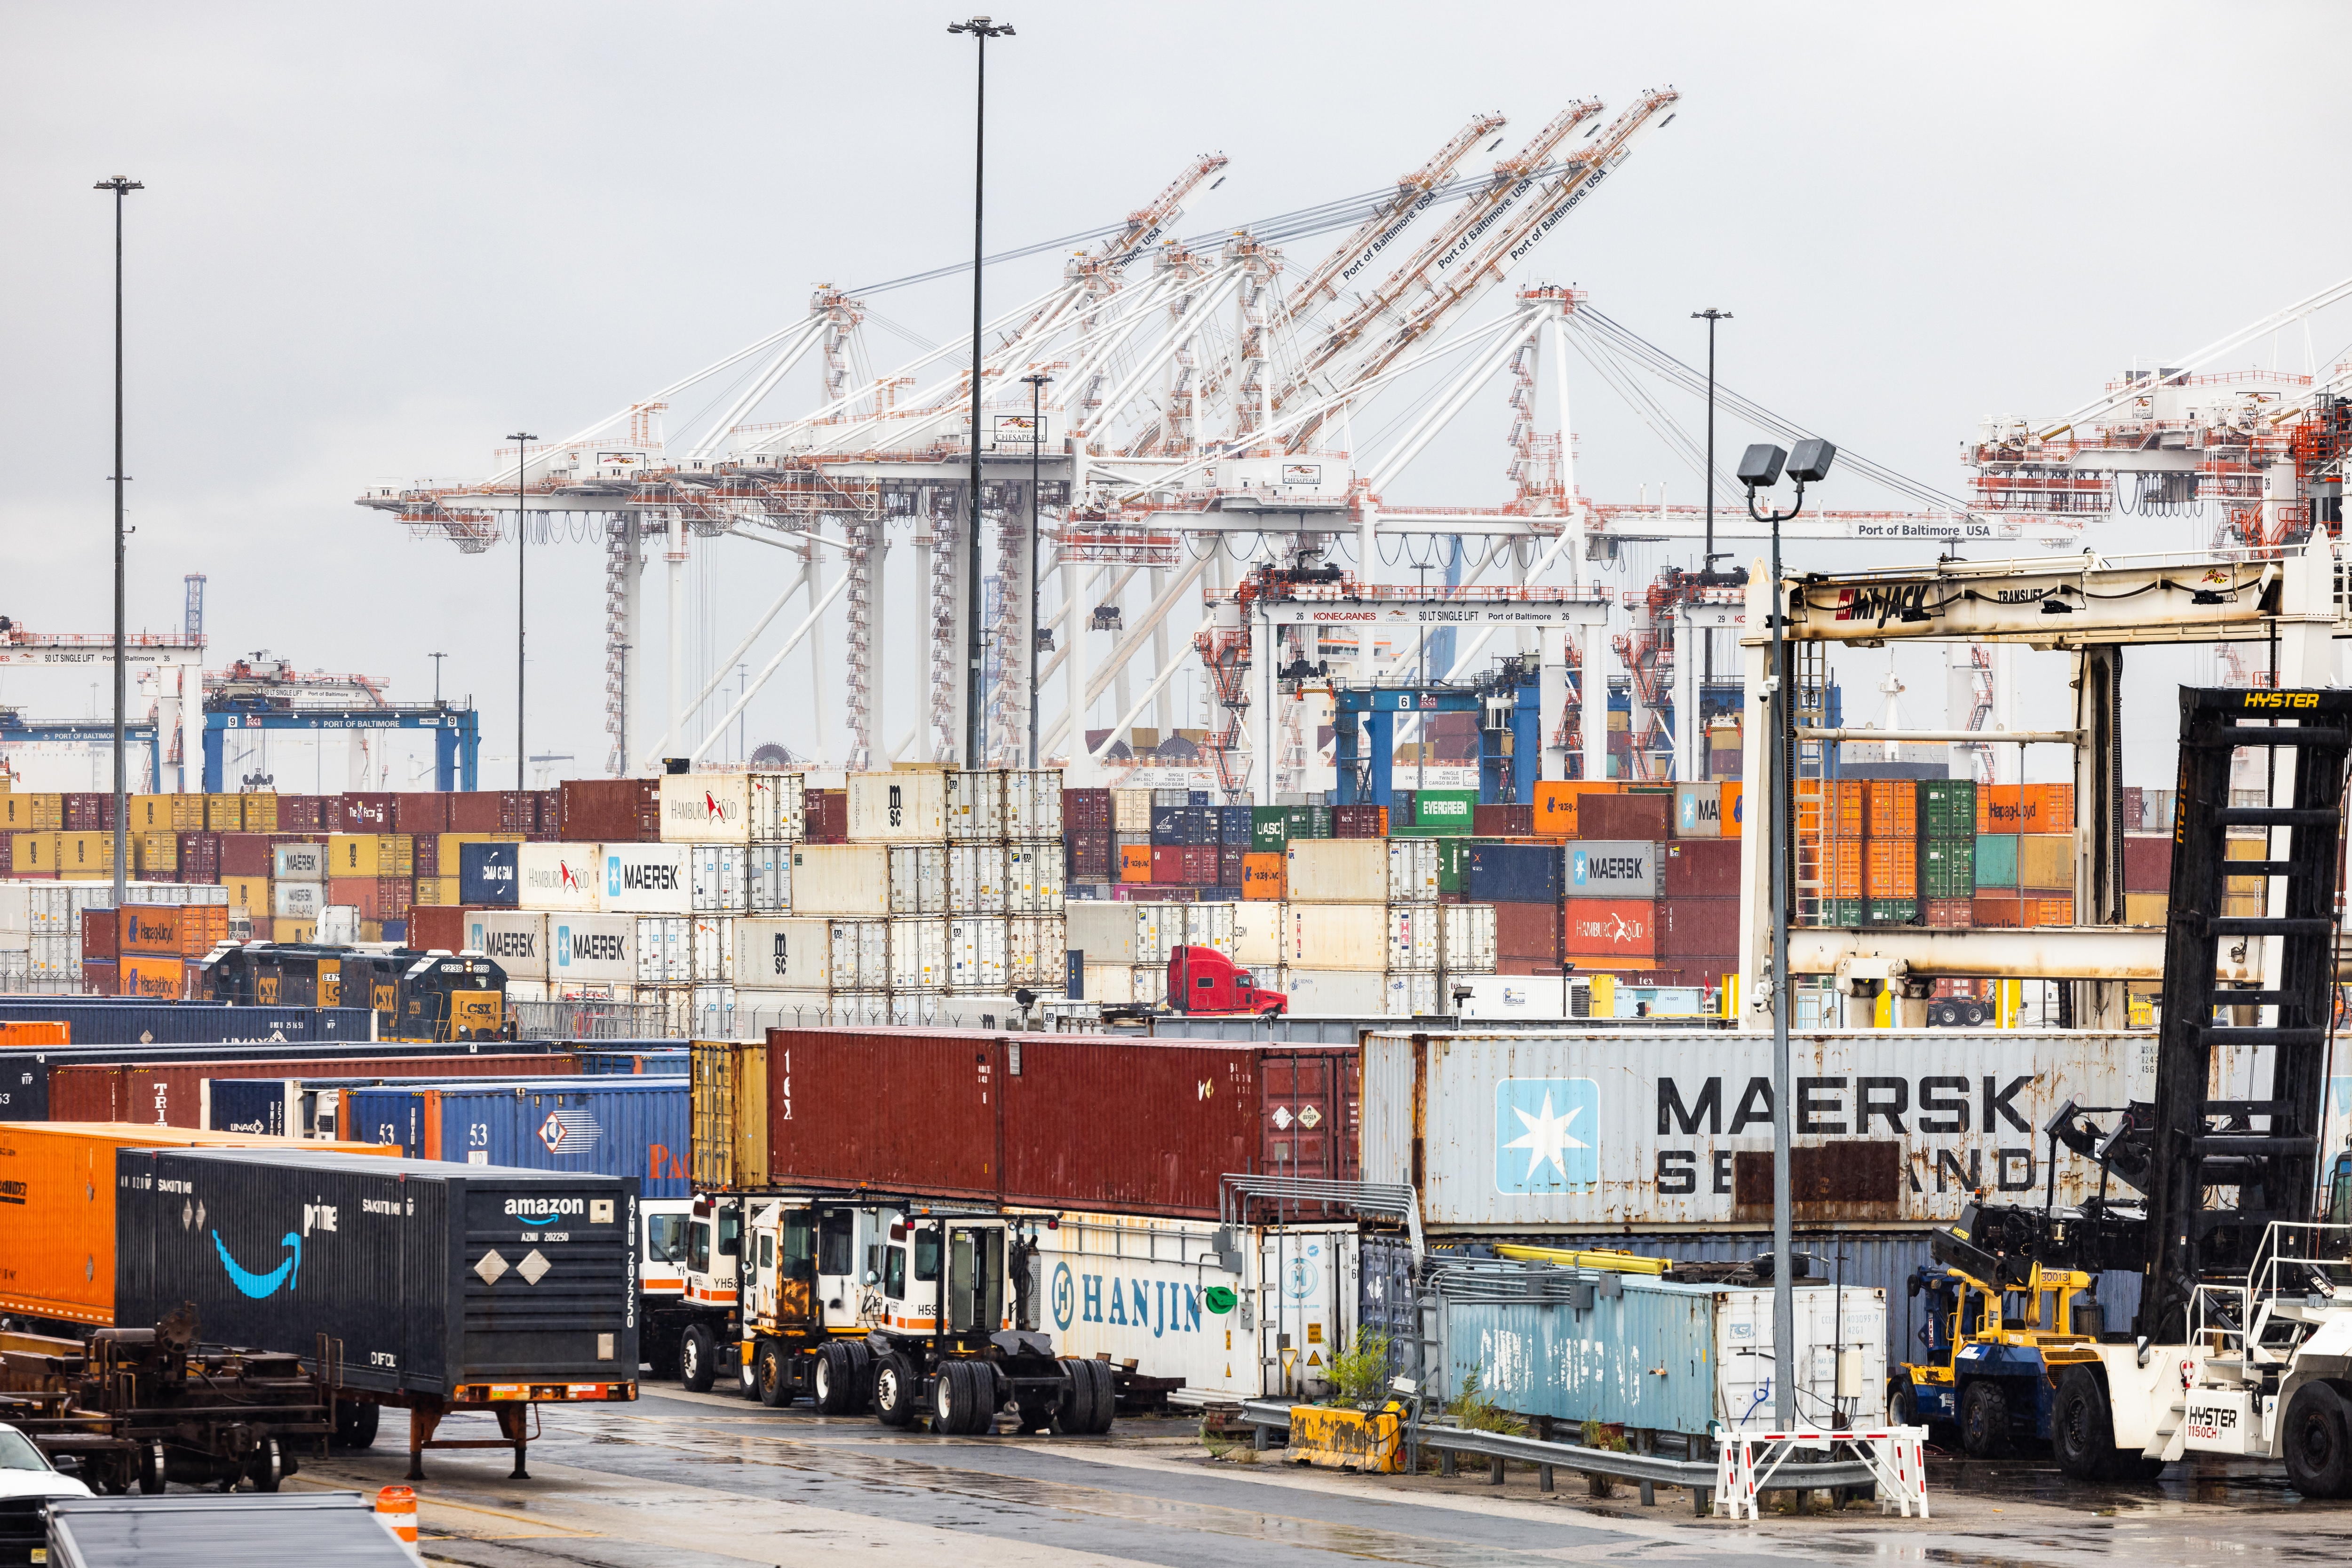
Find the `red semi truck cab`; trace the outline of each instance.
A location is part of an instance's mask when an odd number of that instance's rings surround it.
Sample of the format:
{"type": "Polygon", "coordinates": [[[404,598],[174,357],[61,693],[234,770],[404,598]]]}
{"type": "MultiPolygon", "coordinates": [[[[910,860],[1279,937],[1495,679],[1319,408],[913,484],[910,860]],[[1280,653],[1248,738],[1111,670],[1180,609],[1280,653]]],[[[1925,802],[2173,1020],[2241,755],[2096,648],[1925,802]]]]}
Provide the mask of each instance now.
{"type": "Polygon", "coordinates": [[[1229,957],[1211,947],[1188,946],[1175,948],[1169,961],[1167,982],[1169,1007],[1177,1013],[1280,1015],[1286,1010],[1286,994],[1257,987],[1250,971],[1234,964],[1229,957]]]}

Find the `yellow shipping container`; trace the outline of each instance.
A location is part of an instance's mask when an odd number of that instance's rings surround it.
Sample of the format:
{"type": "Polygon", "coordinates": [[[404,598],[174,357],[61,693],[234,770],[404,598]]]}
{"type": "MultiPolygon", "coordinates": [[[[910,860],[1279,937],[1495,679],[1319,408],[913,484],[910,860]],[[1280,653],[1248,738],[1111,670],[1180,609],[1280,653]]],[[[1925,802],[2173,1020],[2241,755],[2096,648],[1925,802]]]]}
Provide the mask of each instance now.
{"type": "Polygon", "coordinates": [[[274,918],[269,922],[272,940],[280,943],[309,943],[314,940],[317,923],[311,919],[274,918]]]}
{"type": "Polygon", "coordinates": [[[172,796],[173,826],[177,831],[205,831],[207,797],[199,793],[181,793],[172,796]]]}
{"type": "Polygon", "coordinates": [[[210,794],[205,797],[205,831],[242,831],[244,827],[243,817],[243,797],[236,794],[210,794]]]}
{"type": "Polygon", "coordinates": [[[447,878],[435,877],[420,877],[415,880],[413,904],[426,905],[438,905],[445,902],[444,894],[445,887],[449,896],[446,901],[454,904],[457,877],[452,876],[447,878]]]}
{"type": "MultiPolygon", "coordinates": [[[[2267,913],[2265,906],[2268,879],[2257,876],[2225,878],[2225,899],[2242,901],[2251,897],[2252,904],[2230,910],[2229,914],[2258,916],[2267,913]]],[[[2229,860],[2246,861],[2265,859],[2269,851],[2267,836],[2258,833],[2247,836],[2233,834],[2225,840],[2225,856],[2229,860]]]]}
{"type": "Polygon", "coordinates": [[[110,831],[57,834],[56,871],[62,879],[111,877],[114,866],[114,835],[110,831]]]}
{"type": "Polygon", "coordinates": [[[167,794],[131,795],[129,801],[129,831],[136,834],[176,831],[173,817],[173,797],[167,794]]]}
{"type": "Polygon", "coordinates": [[[11,791],[0,794],[0,829],[14,833],[58,831],[63,828],[63,795],[56,792],[20,792],[11,791]]]}
{"type": "Polygon", "coordinates": [[[329,876],[402,877],[414,875],[414,840],[410,835],[388,834],[337,834],[329,835],[329,876]]]}
{"type": "Polygon", "coordinates": [[[2125,895],[2126,925],[2138,926],[2159,926],[2166,924],[2168,906],[2168,894],[2161,894],[2128,893],[2125,895]]]}
{"type": "Polygon", "coordinates": [[[134,868],[142,874],[152,873],[176,873],[178,866],[178,837],[174,831],[138,830],[131,835],[134,868]]]}
{"type": "Polygon", "coordinates": [[[57,868],[58,834],[53,831],[19,833],[12,835],[11,863],[13,871],[19,875],[54,875],[57,868]]]}
{"type": "Polygon", "coordinates": [[[2021,890],[2044,892],[2071,892],[2074,885],[2074,840],[2071,834],[2028,834],[2020,836],[2019,871],[2021,890]]]}
{"type": "Polygon", "coordinates": [[[278,831],[278,798],[275,792],[251,792],[243,796],[243,831],[273,832],[278,831]]]}
{"type": "Polygon", "coordinates": [[[232,910],[242,908],[251,915],[268,917],[271,907],[270,883],[268,877],[248,876],[223,876],[221,883],[228,889],[227,902],[232,910]]]}

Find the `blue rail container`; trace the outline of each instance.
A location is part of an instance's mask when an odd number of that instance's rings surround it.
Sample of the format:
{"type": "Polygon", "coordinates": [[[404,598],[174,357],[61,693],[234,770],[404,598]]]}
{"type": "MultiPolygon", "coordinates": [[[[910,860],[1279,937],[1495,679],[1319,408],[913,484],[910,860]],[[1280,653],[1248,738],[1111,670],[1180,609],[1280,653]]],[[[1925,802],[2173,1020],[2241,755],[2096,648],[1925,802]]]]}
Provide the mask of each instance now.
{"type": "Polygon", "coordinates": [[[347,1136],[398,1144],[410,1156],[522,1168],[638,1177],[645,1197],[690,1197],[688,1078],[674,1076],[520,1081],[489,1084],[471,1081],[431,1089],[408,1086],[356,1089],[345,1097],[342,1121],[347,1136]]]}
{"type": "Polygon", "coordinates": [[[369,1009],[249,1006],[213,1002],[159,1003],[134,998],[31,998],[0,999],[0,1019],[65,1021],[72,1045],[151,1045],[321,1041],[364,1042],[374,1039],[375,1014],[369,1009]]]}

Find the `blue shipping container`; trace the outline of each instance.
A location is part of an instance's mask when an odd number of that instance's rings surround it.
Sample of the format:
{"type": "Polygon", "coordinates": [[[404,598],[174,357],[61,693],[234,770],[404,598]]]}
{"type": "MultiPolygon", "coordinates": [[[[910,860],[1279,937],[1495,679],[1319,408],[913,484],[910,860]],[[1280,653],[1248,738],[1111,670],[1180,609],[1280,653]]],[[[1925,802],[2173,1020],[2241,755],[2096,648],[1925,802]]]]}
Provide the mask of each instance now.
{"type": "Polygon", "coordinates": [[[1253,808],[1246,806],[1227,806],[1214,809],[1219,813],[1220,824],[1219,843],[1224,847],[1250,848],[1253,843],[1254,823],[1253,808]]]}
{"type": "Polygon", "coordinates": [[[599,1042],[595,1050],[581,1050],[572,1053],[583,1076],[617,1076],[638,1075],[667,1076],[685,1075],[688,1071],[688,1050],[666,1041],[638,1047],[631,1042],[599,1042]]]}
{"type": "Polygon", "coordinates": [[[205,1002],[157,1003],[137,999],[13,998],[0,1001],[0,1019],[65,1021],[72,1045],[200,1044],[323,1041],[362,1042],[374,1039],[375,1014],[372,1009],[263,1007],[205,1002]]]}
{"type": "Polygon", "coordinates": [[[516,907],[519,903],[519,862],[520,845],[509,842],[482,842],[459,845],[458,903],[492,907],[516,907]]]}
{"type": "Polygon", "coordinates": [[[1154,807],[1151,811],[1151,841],[1157,846],[1200,846],[1218,843],[1219,824],[1215,809],[1204,807],[1154,807]]]}
{"type": "Polygon", "coordinates": [[[1555,845],[1477,843],[1471,846],[1463,878],[1463,895],[1468,903],[1558,904],[1562,897],[1565,852],[1555,845]]]}
{"type": "Polygon", "coordinates": [[[288,1135],[288,1085],[292,1081],[281,1079],[219,1079],[210,1084],[208,1124],[210,1129],[281,1136],[288,1135]]]}
{"type": "Polygon", "coordinates": [[[688,1079],[675,1076],[465,1084],[436,1089],[394,1087],[358,1089],[346,1097],[344,1135],[399,1145],[410,1156],[543,1170],[639,1177],[644,1197],[690,1197],[688,1079]]]}

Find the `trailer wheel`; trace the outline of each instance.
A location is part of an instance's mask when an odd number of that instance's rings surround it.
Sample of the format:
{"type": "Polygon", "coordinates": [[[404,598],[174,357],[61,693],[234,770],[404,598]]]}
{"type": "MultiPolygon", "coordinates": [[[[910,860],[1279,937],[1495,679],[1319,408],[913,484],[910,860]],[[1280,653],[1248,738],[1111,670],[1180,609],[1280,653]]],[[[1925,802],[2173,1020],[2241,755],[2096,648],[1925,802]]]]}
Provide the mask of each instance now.
{"type": "Polygon", "coordinates": [[[344,1401],[338,1403],[331,1442],[333,1448],[343,1450],[363,1450],[372,1447],[378,1434],[380,1420],[380,1407],[372,1403],[344,1401]]]}
{"type": "Polygon", "coordinates": [[[163,1445],[160,1441],[152,1443],[140,1454],[138,1480],[140,1491],[146,1495],[154,1495],[165,1492],[167,1482],[166,1455],[163,1445]]]}
{"type": "Polygon", "coordinates": [[[274,1493],[278,1490],[283,1478],[282,1457],[278,1440],[273,1437],[265,1439],[254,1458],[247,1478],[257,1492],[274,1493]]]}
{"type": "Polygon", "coordinates": [[[2352,1495],[2352,1426],[2342,1394],[2327,1382],[2313,1381],[2301,1387],[2291,1401],[2282,1430],[2284,1454],[2291,1483],[2305,1497],[2333,1499],[2352,1495]]]}
{"type": "Polygon", "coordinates": [[[1960,1403],[1959,1420],[1962,1448],[1971,1457],[1981,1458],[2003,1458],[2010,1448],[2010,1405],[2005,1392],[1995,1379],[1980,1378],[1969,1383],[1960,1403]]]}
{"type": "Polygon", "coordinates": [[[1057,1427],[1066,1435],[1097,1435],[1108,1430],[1114,1414],[1115,1397],[1108,1364],[1090,1359],[1065,1358],[1058,1364],[1068,1381],[1057,1414],[1057,1427]]]}
{"type": "Polygon", "coordinates": [[[1095,1382],[1095,1402],[1093,1421],[1087,1430],[1093,1435],[1106,1434],[1111,1429],[1116,1413],[1116,1398],[1115,1375],[1108,1363],[1097,1360],[1088,1360],[1083,1364],[1089,1369],[1095,1382]]]}
{"type": "Polygon", "coordinates": [[[907,1358],[894,1351],[880,1357],[875,1366],[873,1400],[875,1414],[879,1424],[897,1428],[910,1426],[917,1413],[917,1396],[919,1382],[907,1358]]]}
{"type": "Polygon", "coordinates": [[[679,1355],[681,1385],[687,1391],[699,1393],[710,1391],[714,1381],[714,1346],[709,1330],[699,1323],[688,1326],[682,1339],[679,1355]]]}
{"type": "Polygon", "coordinates": [[[793,1396],[788,1368],[781,1347],[772,1343],[762,1343],[758,1348],[754,1362],[755,1381],[758,1398],[763,1406],[773,1408],[790,1405],[793,1396]]]}
{"type": "Polygon", "coordinates": [[[2054,1459],[2063,1472],[2080,1481],[2102,1481],[2118,1479],[2124,1458],[2116,1450],[2106,1396],[2095,1375],[2085,1365],[2070,1368],[2061,1381],[2052,1416],[2052,1441],[2054,1459]]]}

